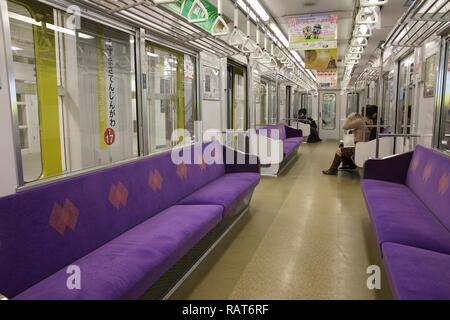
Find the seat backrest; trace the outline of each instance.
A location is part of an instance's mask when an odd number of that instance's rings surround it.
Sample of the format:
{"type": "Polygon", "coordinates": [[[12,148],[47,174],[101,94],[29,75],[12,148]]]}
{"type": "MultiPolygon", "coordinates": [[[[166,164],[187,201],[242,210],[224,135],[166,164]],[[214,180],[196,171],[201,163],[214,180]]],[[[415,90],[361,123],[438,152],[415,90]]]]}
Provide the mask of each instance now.
{"type": "Polygon", "coordinates": [[[278,127],[279,133],[279,139],[282,140],[286,140],[286,129],[284,124],[280,124],[276,127],[278,127]]]}
{"type": "MultiPolygon", "coordinates": [[[[0,199],[0,293],[11,298],[130,229],[178,202],[191,193],[225,173],[225,166],[221,164],[206,165],[201,159],[197,159],[196,164],[174,164],[170,151],[135,161],[41,186],[9,196],[0,199]]],[[[223,158],[223,147],[216,143],[220,147],[214,148],[221,153],[215,156],[223,158]]],[[[186,153],[194,154],[194,148],[182,149],[186,153]]],[[[200,151],[207,146],[200,144],[200,151]]]]}
{"type": "Polygon", "coordinates": [[[425,204],[446,227],[450,232],[450,158],[434,150],[418,145],[415,150],[409,167],[406,184],[425,204]]]}
{"type": "Polygon", "coordinates": [[[286,138],[286,134],[284,125],[280,124],[282,125],[269,125],[262,127],[258,128],[256,131],[257,134],[260,134],[265,136],[269,138],[280,140],[285,140],[286,138]],[[276,130],[279,132],[275,133],[275,131],[276,130]]]}

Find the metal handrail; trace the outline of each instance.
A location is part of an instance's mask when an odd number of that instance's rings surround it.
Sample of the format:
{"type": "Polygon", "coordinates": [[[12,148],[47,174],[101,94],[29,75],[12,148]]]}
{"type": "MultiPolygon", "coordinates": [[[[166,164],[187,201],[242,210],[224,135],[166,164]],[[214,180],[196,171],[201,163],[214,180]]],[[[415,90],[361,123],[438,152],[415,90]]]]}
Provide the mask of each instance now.
{"type": "Polygon", "coordinates": [[[422,137],[426,135],[412,134],[391,134],[387,133],[389,134],[379,134],[379,137],[422,137]]]}

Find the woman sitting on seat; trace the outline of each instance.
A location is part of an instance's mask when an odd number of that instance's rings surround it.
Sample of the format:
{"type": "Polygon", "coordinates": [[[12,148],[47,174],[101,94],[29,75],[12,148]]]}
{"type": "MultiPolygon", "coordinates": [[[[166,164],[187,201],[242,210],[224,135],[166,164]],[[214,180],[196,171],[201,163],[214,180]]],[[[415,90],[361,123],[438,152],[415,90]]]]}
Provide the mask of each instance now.
{"type": "Polygon", "coordinates": [[[322,141],[319,136],[317,128],[317,125],[313,118],[307,116],[307,110],[303,108],[298,111],[298,121],[302,123],[310,125],[310,134],[308,138],[307,143],[311,143],[318,142],[322,141]]]}
{"type": "MultiPolygon", "coordinates": [[[[362,141],[367,141],[370,131],[365,127],[369,120],[364,118],[361,114],[354,112],[348,116],[343,126],[343,130],[351,130],[354,136],[355,143],[362,141]]],[[[355,147],[345,147],[342,143],[337,150],[333,161],[329,169],[323,171],[323,174],[328,175],[337,175],[339,166],[340,166],[341,162],[347,163],[351,162],[353,165],[353,169],[357,168],[355,167],[352,161],[355,151],[355,147]]]]}

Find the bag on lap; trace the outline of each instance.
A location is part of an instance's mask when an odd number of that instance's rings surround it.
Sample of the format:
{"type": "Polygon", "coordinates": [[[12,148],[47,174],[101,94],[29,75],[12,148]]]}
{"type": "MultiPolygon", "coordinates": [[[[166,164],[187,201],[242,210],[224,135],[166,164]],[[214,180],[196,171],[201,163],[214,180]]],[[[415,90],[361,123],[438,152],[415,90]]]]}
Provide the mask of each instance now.
{"type": "Polygon", "coordinates": [[[343,140],[344,148],[350,148],[355,147],[355,140],[354,135],[350,130],[345,133],[344,132],[343,140]]]}

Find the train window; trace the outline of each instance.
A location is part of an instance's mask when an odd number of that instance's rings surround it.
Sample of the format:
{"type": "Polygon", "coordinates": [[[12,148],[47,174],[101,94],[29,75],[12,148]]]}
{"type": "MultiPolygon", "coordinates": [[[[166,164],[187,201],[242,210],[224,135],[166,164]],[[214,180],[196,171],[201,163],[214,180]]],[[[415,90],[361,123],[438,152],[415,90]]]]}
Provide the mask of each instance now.
{"type": "Polygon", "coordinates": [[[150,152],[155,152],[161,150],[168,149],[178,144],[191,143],[191,140],[187,141],[185,135],[172,136],[177,129],[183,129],[188,130],[191,136],[194,134],[194,122],[196,119],[196,113],[195,58],[189,55],[148,42],[147,41],[146,50],[148,62],[149,86],[148,103],[149,107],[150,135],[150,152]]]}
{"type": "Polygon", "coordinates": [[[260,114],[259,123],[260,125],[264,125],[268,124],[268,84],[265,82],[261,82],[260,89],[260,114]]]}
{"type": "Polygon", "coordinates": [[[323,94],[322,116],[322,129],[327,130],[334,130],[335,128],[336,116],[336,94],[332,93],[327,93],[323,94]]]}
{"type": "Polygon", "coordinates": [[[302,109],[306,109],[307,111],[307,115],[311,116],[312,114],[312,95],[310,94],[302,94],[301,97],[301,105],[302,109]]]}
{"type": "Polygon", "coordinates": [[[277,86],[272,81],[270,84],[270,95],[271,99],[269,107],[269,118],[270,124],[277,124],[278,120],[278,109],[279,109],[277,97],[277,86]]]}
{"type": "Polygon", "coordinates": [[[439,145],[440,149],[447,151],[450,151],[450,39],[447,42],[446,56],[444,62],[445,69],[444,90],[445,90],[443,95],[442,104],[441,119],[442,119],[440,132],[439,145]]]}
{"type": "Polygon", "coordinates": [[[22,151],[22,168],[25,183],[66,173],[132,158],[138,155],[136,124],[134,36],[89,20],[81,18],[79,29],[71,25],[71,21],[66,13],[36,1],[9,1],[8,3],[17,95],[19,128],[22,151]]]}
{"type": "Polygon", "coordinates": [[[386,73],[383,77],[383,109],[381,115],[384,128],[390,128],[391,113],[395,111],[395,95],[393,71],[392,72],[386,73]]]}
{"type": "Polygon", "coordinates": [[[247,112],[246,108],[247,102],[247,80],[246,71],[245,67],[232,63],[227,66],[228,78],[228,128],[236,130],[247,130],[247,112]]]}
{"type": "Polygon", "coordinates": [[[414,87],[413,83],[414,63],[414,57],[411,55],[405,59],[400,62],[399,69],[399,93],[397,115],[397,122],[396,126],[397,130],[397,133],[404,134],[409,134],[411,131],[412,123],[413,107],[414,109],[413,102],[414,98],[413,97],[414,87]]]}
{"type": "Polygon", "coordinates": [[[348,93],[347,96],[347,108],[346,112],[347,116],[354,112],[358,112],[359,108],[359,94],[357,93],[348,93]]]}

